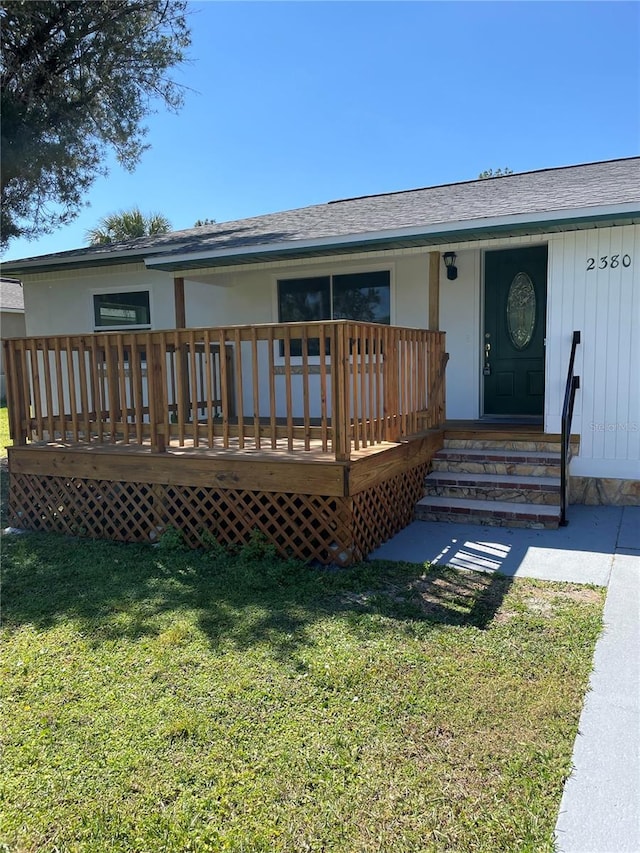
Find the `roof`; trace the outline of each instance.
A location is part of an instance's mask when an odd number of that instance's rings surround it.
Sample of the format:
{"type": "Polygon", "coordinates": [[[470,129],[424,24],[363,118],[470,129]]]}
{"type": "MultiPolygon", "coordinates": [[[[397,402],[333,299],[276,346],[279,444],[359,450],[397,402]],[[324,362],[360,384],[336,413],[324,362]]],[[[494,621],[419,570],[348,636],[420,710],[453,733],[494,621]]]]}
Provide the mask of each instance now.
{"type": "Polygon", "coordinates": [[[278,257],[298,257],[344,250],[441,243],[455,235],[471,240],[492,233],[531,233],[534,225],[541,232],[600,221],[640,221],[640,157],[534,171],[492,178],[333,201],[313,206],[128,241],[7,262],[3,269],[16,273],[33,268],[46,269],[144,260],[151,268],[174,269],[238,262],[278,257]]]}
{"type": "Polygon", "coordinates": [[[0,278],[0,310],[3,311],[7,310],[12,311],[24,311],[24,307],[23,290],[21,282],[17,280],[5,278],[0,278]]]}

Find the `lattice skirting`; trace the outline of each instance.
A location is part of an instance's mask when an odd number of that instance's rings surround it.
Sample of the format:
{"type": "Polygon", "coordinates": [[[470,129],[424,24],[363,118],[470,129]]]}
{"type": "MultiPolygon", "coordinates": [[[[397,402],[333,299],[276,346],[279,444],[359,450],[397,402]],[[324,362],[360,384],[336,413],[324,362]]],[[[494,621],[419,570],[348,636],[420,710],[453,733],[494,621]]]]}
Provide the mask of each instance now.
{"type": "Polygon", "coordinates": [[[206,547],[212,536],[223,545],[238,545],[247,540],[253,530],[259,531],[275,544],[280,554],[306,560],[347,565],[364,557],[411,521],[415,505],[422,495],[427,465],[421,465],[349,497],[307,496],[257,491],[151,484],[18,473],[10,475],[10,524],[20,528],[128,542],[156,542],[168,527],[180,530],[186,543],[193,547],[206,547]]]}

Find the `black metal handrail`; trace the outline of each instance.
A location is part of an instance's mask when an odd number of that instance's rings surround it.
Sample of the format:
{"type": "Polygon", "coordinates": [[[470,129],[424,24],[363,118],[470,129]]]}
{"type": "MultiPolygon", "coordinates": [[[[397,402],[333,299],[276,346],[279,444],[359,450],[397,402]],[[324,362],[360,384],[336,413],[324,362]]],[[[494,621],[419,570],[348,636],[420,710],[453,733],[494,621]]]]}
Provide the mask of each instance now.
{"type": "Polygon", "coordinates": [[[568,523],[566,515],[569,498],[568,490],[569,486],[568,468],[570,460],[570,448],[571,426],[576,392],[580,387],[580,377],[574,375],[574,364],[577,345],[581,343],[581,331],[573,331],[572,345],[567,376],[562,414],[561,459],[561,506],[560,525],[565,527],[568,523]]]}

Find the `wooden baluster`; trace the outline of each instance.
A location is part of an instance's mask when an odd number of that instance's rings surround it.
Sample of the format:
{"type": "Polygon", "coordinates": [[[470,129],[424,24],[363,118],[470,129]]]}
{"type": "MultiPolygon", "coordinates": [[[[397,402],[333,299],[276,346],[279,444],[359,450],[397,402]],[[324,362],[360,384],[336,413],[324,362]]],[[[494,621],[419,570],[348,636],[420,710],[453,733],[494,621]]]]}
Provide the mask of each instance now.
{"type": "Polygon", "coordinates": [[[402,429],[401,433],[402,437],[408,435],[409,431],[410,381],[409,368],[410,346],[409,334],[402,332],[399,333],[401,343],[400,357],[402,368],[402,401],[401,405],[402,417],[402,429]]]}
{"type": "Polygon", "coordinates": [[[129,444],[129,430],[126,388],[125,361],[123,339],[122,334],[117,334],[115,341],[115,349],[117,360],[117,368],[119,395],[120,411],[120,418],[122,425],[124,443],[129,444]]]}
{"type": "Polygon", "coordinates": [[[347,377],[346,392],[346,406],[347,424],[351,418],[352,426],[352,438],[354,450],[359,450],[360,446],[360,430],[359,417],[358,394],[357,351],[357,347],[356,328],[346,324],[345,329],[346,346],[345,350],[347,377]],[[349,400],[349,386],[351,389],[351,400],[349,400]],[[349,383],[349,371],[351,380],[349,383]]]}
{"type": "Polygon", "coordinates": [[[65,414],[64,391],[62,376],[61,354],[60,345],[60,338],[54,337],[54,345],[56,394],[57,398],[60,439],[62,442],[66,441],[66,423],[65,414]]]}
{"type": "MultiPolygon", "coordinates": [[[[51,377],[51,364],[49,339],[43,337],[41,340],[42,344],[43,362],[42,361],[45,391],[46,421],[47,425],[48,441],[52,442],[55,438],[55,429],[53,411],[53,399],[51,377]]],[[[44,433],[41,439],[44,440],[44,433]]]]}
{"type": "Polygon", "coordinates": [[[383,442],[383,419],[382,404],[381,385],[383,366],[383,354],[382,350],[383,344],[382,328],[378,325],[375,330],[375,407],[376,429],[375,433],[377,444],[383,442]]]}
{"type": "Polygon", "coordinates": [[[42,405],[40,381],[39,354],[36,339],[29,339],[28,344],[31,367],[31,378],[33,394],[33,401],[35,424],[34,437],[38,440],[43,440],[43,428],[42,405]]]}
{"type": "Polygon", "coordinates": [[[284,350],[285,372],[286,413],[287,429],[287,446],[289,451],[293,450],[293,431],[292,408],[292,387],[291,364],[291,346],[290,329],[285,324],[284,329],[284,350]]]}
{"type": "Polygon", "coordinates": [[[251,329],[252,372],[253,386],[253,405],[254,437],[256,450],[261,448],[260,424],[259,376],[259,365],[258,352],[257,331],[254,325],[251,329]]]}
{"type": "Polygon", "coordinates": [[[169,383],[167,357],[169,346],[169,336],[165,331],[157,335],[160,347],[159,353],[160,363],[160,376],[162,385],[163,401],[163,406],[159,422],[163,423],[165,446],[171,446],[171,429],[169,403],[168,395],[169,383]]]}
{"type": "Polygon", "coordinates": [[[78,360],[80,391],[80,401],[82,418],[83,438],[84,442],[90,442],[91,438],[90,415],[89,405],[88,384],[86,358],[86,350],[84,336],[78,337],[78,360]]]}
{"type": "Polygon", "coordinates": [[[365,352],[366,364],[367,386],[368,397],[367,398],[367,414],[369,442],[373,446],[376,442],[375,428],[374,389],[374,342],[375,328],[369,325],[365,330],[365,352]]]}
{"type": "Polygon", "coordinates": [[[79,441],[79,433],[77,411],[77,403],[76,392],[75,373],[72,348],[70,339],[68,336],[64,338],[64,348],[67,371],[68,390],[72,437],[74,442],[79,441]]]}
{"type": "Polygon", "coordinates": [[[319,350],[320,372],[320,391],[321,413],[321,432],[322,448],[323,452],[328,452],[328,427],[327,404],[327,381],[326,358],[326,329],[323,323],[319,325],[319,350]]]}
{"type": "Polygon", "coordinates": [[[226,333],[224,329],[219,329],[220,360],[222,407],[222,435],[224,448],[229,448],[229,409],[230,405],[229,394],[229,390],[231,386],[230,379],[228,375],[228,364],[231,364],[227,360],[226,333]]]}
{"type": "MultiPolygon", "coordinates": [[[[387,359],[389,378],[388,417],[389,417],[388,438],[389,441],[397,441],[401,433],[400,402],[400,396],[399,335],[397,329],[388,329],[388,340],[389,344],[388,348],[387,359]]],[[[385,392],[385,402],[387,402],[387,396],[385,392]]]]}
{"type": "Polygon", "coordinates": [[[180,339],[180,335],[178,331],[174,331],[175,355],[175,368],[177,387],[177,395],[176,400],[178,428],[178,443],[181,448],[185,445],[185,370],[186,363],[185,354],[180,339]]]}
{"type": "Polygon", "coordinates": [[[97,337],[92,335],[89,339],[90,351],[90,362],[92,405],[95,415],[95,422],[98,442],[102,443],[103,439],[103,378],[104,362],[101,357],[102,351],[99,346],[97,337]],[[98,365],[99,359],[103,366],[100,370],[98,365]]]}
{"type": "Polygon", "coordinates": [[[308,338],[307,327],[306,325],[302,327],[301,349],[302,347],[302,373],[303,395],[303,413],[304,435],[304,447],[306,451],[310,450],[310,413],[309,390],[309,380],[310,382],[309,369],[308,338]]]}
{"type": "Polygon", "coordinates": [[[361,413],[361,425],[362,445],[364,449],[370,444],[368,417],[366,371],[367,367],[366,358],[366,327],[362,325],[357,325],[358,337],[354,358],[357,359],[360,378],[360,393],[361,401],[360,405],[361,413]]]}
{"type": "Polygon", "coordinates": [[[141,364],[141,348],[139,347],[137,335],[133,334],[129,336],[131,375],[131,398],[136,439],[136,444],[141,445],[143,441],[144,405],[143,392],[143,384],[141,364]]]}
{"type": "Polygon", "coordinates": [[[277,448],[276,402],[275,379],[275,367],[274,348],[275,344],[274,337],[274,330],[271,325],[268,330],[267,344],[268,346],[269,382],[269,399],[270,411],[269,415],[270,423],[271,446],[272,450],[277,448]]]}
{"type": "Polygon", "coordinates": [[[243,383],[242,362],[241,341],[240,328],[234,329],[234,349],[235,361],[234,368],[236,384],[236,407],[238,427],[238,445],[239,449],[244,449],[244,402],[243,383]]]}
{"type": "Polygon", "coordinates": [[[197,371],[195,330],[191,330],[189,334],[190,378],[189,389],[190,387],[190,405],[192,425],[192,431],[193,447],[199,447],[198,404],[197,371]]]}
{"type": "Polygon", "coordinates": [[[214,444],[213,413],[213,403],[215,390],[213,377],[215,372],[212,368],[212,358],[216,358],[212,350],[212,346],[210,336],[210,332],[207,328],[204,332],[204,346],[206,382],[206,397],[207,431],[207,440],[209,448],[213,448],[214,444]]]}
{"type": "Polygon", "coordinates": [[[410,374],[412,382],[411,393],[411,425],[410,430],[411,434],[415,434],[418,430],[418,334],[418,330],[412,330],[411,334],[412,340],[412,346],[411,369],[410,374]]]}

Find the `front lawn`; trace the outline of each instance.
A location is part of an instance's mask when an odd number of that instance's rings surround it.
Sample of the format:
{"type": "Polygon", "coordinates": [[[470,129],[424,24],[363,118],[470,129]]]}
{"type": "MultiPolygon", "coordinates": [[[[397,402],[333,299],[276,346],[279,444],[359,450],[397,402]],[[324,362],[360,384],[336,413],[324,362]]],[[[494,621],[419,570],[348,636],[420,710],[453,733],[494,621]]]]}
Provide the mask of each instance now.
{"type": "Polygon", "coordinates": [[[341,571],[311,569],[274,560],[256,542],[236,557],[30,535],[3,539],[2,716],[0,794],[0,843],[15,851],[248,851],[334,851],[395,853],[429,851],[551,851],[553,830],[601,619],[604,590],[376,562],[341,571]]]}

